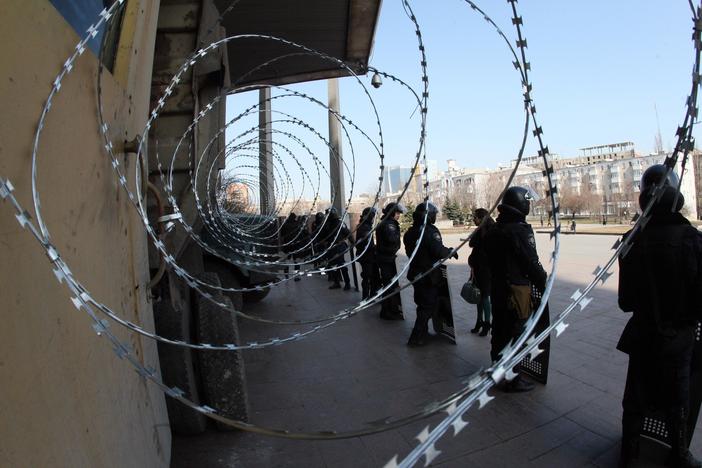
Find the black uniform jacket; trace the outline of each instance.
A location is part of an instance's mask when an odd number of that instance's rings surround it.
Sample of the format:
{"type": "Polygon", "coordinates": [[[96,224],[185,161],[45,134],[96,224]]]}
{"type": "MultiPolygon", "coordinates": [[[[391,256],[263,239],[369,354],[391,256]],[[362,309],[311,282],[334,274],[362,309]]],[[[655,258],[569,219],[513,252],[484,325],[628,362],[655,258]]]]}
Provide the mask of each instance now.
{"type": "Polygon", "coordinates": [[[629,252],[619,259],[619,282],[618,299],[619,307],[625,312],[634,312],[627,324],[617,346],[618,350],[629,353],[655,347],[660,337],[674,338],[680,328],[694,327],[702,314],[702,234],[678,213],[661,212],[653,215],[645,228],[637,235],[629,252]]]}
{"type": "Polygon", "coordinates": [[[333,264],[337,264],[343,263],[343,256],[348,250],[347,239],[351,239],[351,235],[350,231],[342,221],[338,218],[329,217],[323,227],[320,236],[324,243],[329,246],[327,253],[328,260],[333,264]]]}
{"type": "Polygon", "coordinates": [[[401,236],[399,223],[392,218],[385,218],[378,226],[376,230],[376,259],[380,262],[394,262],[397,252],[401,246],[401,236]]]}
{"type": "Polygon", "coordinates": [[[281,241],[283,244],[283,251],[286,253],[297,252],[299,255],[299,250],[305,247],[309,242],[309,235],[304,224],[304,220],[299,219],[293,222],[287,219],[282,226],[281,231],[281,241]]]}
{"type": "Polygon", "coordinates": [[[356,236],[358,240],[356,247],[356,252],[361,255],[358,259],[359,262],[364,263],[371,263],[375,261],[376,248],[374,238],[372,231],[373,227],[372,222],[366,222],[359,225],[356,231],[356,236]]]}
{"type": "MultiPolygon", "coordinates": [[[[413,281],[416,276],[428,270],[434,265],[436,261],[445,258],[450,254],[451,250],[443,245],[441,233],[436,226],[432,224],[428,224],[422,238],[421,243],[415,255],[410,264],[407,276],[410,281],[413,281]]],[[[403,240],[405,247],[405,251],[408,257],[413,253],[422,230],[422,223],[412,225],[405,234],[403,240]]],[[[433,283],[437,285],[441,274],[438,268],[429,275],[433,283]]]]}
{"type": "Polygon", "coordinates": [[[503,211],[499,215],[495,223],[486,234],[485,243],[492,278],[491,285],[493,294],[491,298],[496,307],[506,306],[509,284],[520,285],[532,284],[540,291],[544,291],[547,275],[539,260],[533,231],[530,225],[526,223],[524,216],[510,211],[503,211]]]}

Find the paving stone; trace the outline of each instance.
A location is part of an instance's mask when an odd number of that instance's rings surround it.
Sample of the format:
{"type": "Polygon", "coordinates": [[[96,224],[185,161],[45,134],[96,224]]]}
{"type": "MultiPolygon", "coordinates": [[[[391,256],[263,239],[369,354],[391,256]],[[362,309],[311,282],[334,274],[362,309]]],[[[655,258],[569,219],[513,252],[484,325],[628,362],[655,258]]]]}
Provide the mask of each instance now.
{"type": "MultiPolygon", "coordinates": [[[[405,347],[415,316],[411,287],[401,292],[406,321],[387,322],[378,319],[378,305],[296,343],[244,352],[253,423],[266,426],[305,431],[332,429],[343,431],[369,427],[367,423],[388,416],[401,417],[417,412],[428,403],[442,400],[462,388],[462,382],[476,371],[490,366],[489,340],[469,333],[475,322],[476,307],[463,302],[457,294],[467,276],[467,251],[461,251],[461,260],[448,262],[458,345],[437,341],[424,348],[412,349],[405,347]]],[[[615,467],[619,451],[621,400],[626,373],[627,357],[615,349],[617,340],[630,315],[621,313],[616,304],[616,264],[611,279],[588,294],[594,300],[582,313],[579,309],[568,318],[566,333],[551,341],[550,383],[526,394],[508,394],[491,390],[496,399],[483,409],[471,408],[463,417],[470,424],[455,438],[451,432],[436,445],[443,452],[432,465],[445,467],[566,466],[615,467]]],[[[337,441],[303,441],[265,437],[248,433],[218,433],[213,430],[200,437],[174,437],[172,467],[305,467],[382,466],[395,455],[404,457],[417,445],[416,435],[426,426],[435,427],[446,413],[382,433],[337,441]]],[[[265,300],[246,309],[253,316],[283,320],[305,320],[331,315],[360,301],[357,292],[329,291],[326,278],[316,276],[275,287],[265,300]]],[[[583,290],[596,266],[606,263],[614,237],[604,236],[568,236],[562,240],[562,253],[550,305],[552,317],[569,305],[575,289],[583,290]]],[[[270,325],[242,319],[240,332],[244,341],[261,341],[309,329],[315,325],[270,325]]],[[[537,234],[537,243],[543,260],[549,252],[548,235],[537,234]]],[[[640,466],[658,462],[660,447],[653,445],[640,466]]],[[[702,455],[702,431],[696,431],[691,449],[698,456],[702,455]]],[[[460,235],[446,235],[447,245],[456,245],[460,235]]]]}
{"type": "Polygon", "coordinates": [[[585,430],[576,434],[563,444],[531,460],[528,466],[539,467],[573,467],[588,466],[591,462],[592,458],[598,454],[603,455],[614,447],[618,447],[618,444],[589,431],[585,430]]]}
{"type": "Polygon", "coordinates": [[[585,405],[573,411],[567,413],[566,417],[587,429],[603,437],[613,441],[619,440],[621,436],[621,396],[616,396],[604,393],[598,396],[585,405]]]}

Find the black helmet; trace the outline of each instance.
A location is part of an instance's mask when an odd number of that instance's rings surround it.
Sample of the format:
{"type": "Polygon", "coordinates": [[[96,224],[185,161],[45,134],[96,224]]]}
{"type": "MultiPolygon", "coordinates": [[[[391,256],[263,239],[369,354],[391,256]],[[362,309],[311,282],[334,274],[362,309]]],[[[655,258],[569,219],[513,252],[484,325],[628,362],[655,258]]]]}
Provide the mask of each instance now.
{"type": "Polygon", "coordinates": [[[372,223],[376,213],[376,209],[373,207],[367,207],[365,208],[364,208],[361,214],[360,221],[362,223],[372,223]]]}
{"type": "Polygon", "coordinates": [[[677,203],[674,210],[676,212],[680,211],[684,204],[684,197],[678,190],[680,181],[676,173],[673,171],[668,172],[668,167],[662,164],[656,164],[645,170],[641,178],[640,184],[639,207],[644,210],[652,198],[654,188],[658,185],[665,179],[664,190],[657,203],[655,208],[668,209],[672,208],[677,194],[677,203]]]}
{"type": "Polygon", "coordinates": [[[530,213],[530,201],[532,197],[528,188],[514,186],[507,189],[504,194],[502,201],[498,208],[501,212],[506,210],[526,216],[530,213]]]}
{"type": "Polygon", "coordinates": [[[320,223],[323,221],[324,217],[324,213],[322,212],[317,212],[315,215],[315,222],[320,223]]]}
{"type": "Polygon", "coordinates": [[[338,211],[337,211],[335,207],[329,207],[327,211],[330,219],[338,219],[339,217],[338,211]]]}
{"type": "Polygon", "coordinates": [[[383,208],[382,212],[385,217],[392,216],[395,212],[404,213],[406,212],[406,209],[402,203],[396,202],[390,202],[383,208]]]}
{"type": "Polygon", "coordinates": [[[295,213],[291,212],[288,217],[289,222],[293,222],[297,221],[297,215],[295,213]]]}
{"type": "Polygon", "coordinates": [[[413,221],[416,225],[422,223],[426,213],[429,224],[435,224],[438,212],[437,207],[433,204],[429,202],[423,202],[418,205],[413,213],[413,221]]]}

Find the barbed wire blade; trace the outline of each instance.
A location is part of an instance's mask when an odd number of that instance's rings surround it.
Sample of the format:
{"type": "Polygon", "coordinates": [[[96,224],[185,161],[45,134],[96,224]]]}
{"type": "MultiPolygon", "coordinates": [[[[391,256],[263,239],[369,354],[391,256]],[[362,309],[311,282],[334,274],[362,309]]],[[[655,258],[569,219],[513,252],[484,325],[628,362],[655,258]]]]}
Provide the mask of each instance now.
{"type": "Polygon", "coordinates": [[[593,299],[592,298],[584,297],[586,298],[582,298],[580,302],[577,304],[581,307],[580,308],[581,311],[585,309],[593,299]]]}
{"type": "Polygon", "coordinates": [[[424,454],[425,458],[425,467],[429,466],[433,460],[437,458],[442,452],[436,449],[435,444],[433,444],[429,446],[424,454]]]}
{"type": "Polygon", "coordinates": [[[456,402],[452,402],[444,411],[449,415],[452,415],[456,410],[457,406],[456,402]]]}
{"type": "Polygon", "coordinates": [[[571,299],[574,301],[578,301],[583,294],[580,290],[581,289],[576,289],[576,291],[571,295],[571,299]]]}
{"type": "Polygon", "coordinates": [[[9,180],[5,180],[1,178],[0,179],[0,198],[5,199],[14,189],[14,188],[9,180]]]}
{"type": "Polygon", "coordinates": [[[528,358],[533,361],[537,356],[541,354],[544,350],[540,348],[537,346],[530,351],[528,355],[528,358]]]}
{"type": "Polygon", "coordinates": [[[560,322],[555,328],[556,333],[556,337],[559,337],[565,330],[565,329],[570,325],[564,322],[560,322]]]}
{"type": "Polygon", "coordinates": [[[507,381],[511,381],[518,376],[517,375],[513,370],[514,369],[507,369],[504,377],[507,381]]]}
{"type": "Polygon", "coordinates": [[[462,415],[455,420],[452,424],[454,431],[454,437],[458,435],[458,433],[462,431],[465,427],[469,425],[469,422],[465,421],[464,421],[462,415]]]}
{"type": "Polygon", "coordinates": [[[65,275],[62,269],[58,267],[52,270],[57,279],[60,285],[61,284],[63,283],[65,279],[65,275]]]}
{"type": "Polygon", "coordinates": [[[398,468],[398,455],[394,455],[394,457],[389,461],[385,464],[383,468],[398,468]]]}
{"type": "Polygon", "coordinates": [[[70,299],[76,309],[79,310],[83,307],[83,304],[81,300],[78,296],[75,296],[70,299]]]}
{"type": "Polygon", "coordinates": [[[423,443],[428,439],[429,435],[429,426],[427,426],[414,438],[416,439],[421,443],[423,443]]]}
{"type": "Polygon", "coordinates": [[[481,394],[479,398],[479,409],[481,409],[490,402],[490,401],[494,399],[494,397],[490,396],[487,392],[487,390],[481,394]]]}
{"type": "Polygon", "coordinates": [[[472,375],[467,379],[463,379],[463,383],[467,385],[468,389],[468,390],[472,390],[477,387],[480,383],[482,379],[482,373],[483,369],[480,369],[480,370],[472,375]]]}

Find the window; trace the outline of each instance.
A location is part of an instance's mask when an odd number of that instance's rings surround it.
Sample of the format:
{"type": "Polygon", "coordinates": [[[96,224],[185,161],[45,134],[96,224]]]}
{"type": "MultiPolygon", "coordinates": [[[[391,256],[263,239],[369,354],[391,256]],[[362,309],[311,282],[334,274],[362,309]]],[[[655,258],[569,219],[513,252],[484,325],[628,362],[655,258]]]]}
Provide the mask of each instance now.
{"type": "MultiPolygon", "coordinates": [[[[113,4],[115,0],[48,0],[72,27],[81,39],[85,36],[89,27],[98,21],[100,12],[113,4]]],[[[114,63],[122,20],[123,7],[116,17],[112,18],[108,30],[104,25],[98,30],[98,34],[87,43],[88,47],[95,55],[99,57],[101,44],[104,42],[106,48],[103,55],[103,64],[108,70],[113,71],[114,63]]]]}

